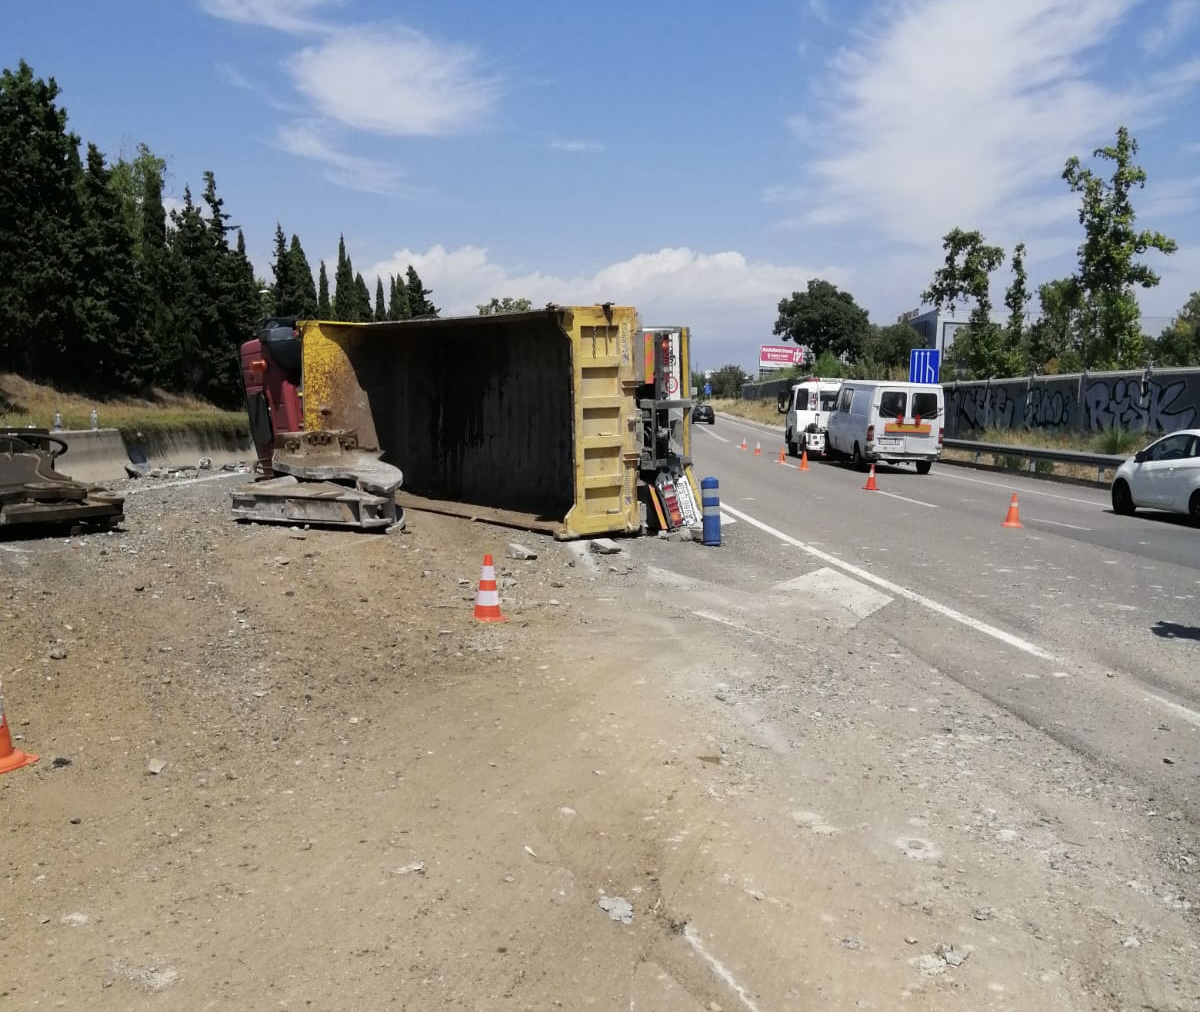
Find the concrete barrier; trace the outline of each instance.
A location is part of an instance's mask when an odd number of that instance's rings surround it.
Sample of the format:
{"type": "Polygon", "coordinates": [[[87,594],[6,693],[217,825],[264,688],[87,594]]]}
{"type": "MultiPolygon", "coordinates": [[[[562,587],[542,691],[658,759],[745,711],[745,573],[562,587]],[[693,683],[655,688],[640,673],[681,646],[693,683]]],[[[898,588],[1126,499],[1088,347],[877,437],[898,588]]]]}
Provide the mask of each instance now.
{"type": "Polygon", "coordinates": [[[209,458],[215,467],[240,462],[252,463],[256,456],[250,441],[189,431],[182,431],[160,434],[127,446],[118,429],[65,430],[52,433],[67,443],[69,450],[56,461],[56,470],[79,481],[99,483],[127,478],[125,466],[140,447],[151,467],[170,467],[195,466],[203,456],[209,458]]]}

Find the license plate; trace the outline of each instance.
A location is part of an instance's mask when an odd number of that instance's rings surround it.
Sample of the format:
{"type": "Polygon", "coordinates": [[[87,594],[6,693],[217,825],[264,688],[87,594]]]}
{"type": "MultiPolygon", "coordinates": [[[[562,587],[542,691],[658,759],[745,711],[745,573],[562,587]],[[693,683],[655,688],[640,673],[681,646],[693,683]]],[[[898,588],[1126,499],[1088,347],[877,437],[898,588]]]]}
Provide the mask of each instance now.
{"type": "Polygon", "coordinates": [[[902,441],[900,437],[879,437],[876,441],[877,445],[884,446],[898,446],[902,441]]]}

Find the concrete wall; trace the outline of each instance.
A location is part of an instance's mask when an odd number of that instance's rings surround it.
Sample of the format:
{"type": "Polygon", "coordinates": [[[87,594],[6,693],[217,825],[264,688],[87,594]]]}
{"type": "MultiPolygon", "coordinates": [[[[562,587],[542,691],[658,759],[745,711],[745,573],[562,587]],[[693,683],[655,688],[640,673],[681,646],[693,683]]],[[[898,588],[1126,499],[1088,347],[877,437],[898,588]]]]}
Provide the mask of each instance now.
{"type": "MultiPolygon", "coordinates": [[[[130,460],[130,450],[117,429],[67,430],[54,433],[68,443],[68,451],[56,461],[56,470],[77,480],[87,482],[104,482],[126,478],[125,464],[130,460]]],[[[253,462],[255,455],[248,439],[242,441],[190,432],[165,433],[143,441],[141,445],[151,465],[164,467],[195,466],[202,457],[209,457],[217,468],[226,463],[253,462]]]]}
{"type": "Polygon", "coordinates": [[[1017,431],[1040,430],[1094,434],[1115,427],[1154,435],[1200,425],[1200,369],[1166,369],[1160,370],[1030,377],[991,381],[975,381],[944,384],[946,395],[946,437],[963,438],[986,428],[1017,431]]]}

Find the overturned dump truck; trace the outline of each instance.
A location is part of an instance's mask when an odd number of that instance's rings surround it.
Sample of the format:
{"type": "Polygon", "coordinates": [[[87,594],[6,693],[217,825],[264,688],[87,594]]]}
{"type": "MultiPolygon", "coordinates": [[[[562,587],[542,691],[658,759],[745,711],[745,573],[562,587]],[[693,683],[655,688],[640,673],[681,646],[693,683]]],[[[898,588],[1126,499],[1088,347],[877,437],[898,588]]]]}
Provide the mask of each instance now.
{"type": "MultiPolygon", "coordinates": [[[[562,539],[642,530],[644,509],[638,486],[644,472],[661,463],[666,408],[658,425],[655,373],[659,360],[633,309],[606,304],[499,315],[356,324],[321,321],[268,320],[258,338],[242,346],[242,371],[261,480],[234,492],[236,517],[318,523],[305,484],[322,476],[305,469],[296,449],[312,439],[339,446],[344,466],[321,493],[331,500],[357,492],[389,498],[378,469],[390,466],[401,504],[548,532],[562,539]]],[[[686,347],[675,341],[672,405],[686,418],[680,382],[686,383],[686,347]]],[[[677,429],[672,451],[673,466],[686,472],[686,433],[677,429]]],[[[347,502],[345,524],[359,527],[347,502]]]]}
{"type": "Polygon", "coordinates": [[[59,533],[63,529],[108,529],[124,521],[123,496],[75,480],[56,470],[56,460],[68,450],[68,444],[64,439],[41,428],[0,428],[0,533],[35,532],[59,533]]]}

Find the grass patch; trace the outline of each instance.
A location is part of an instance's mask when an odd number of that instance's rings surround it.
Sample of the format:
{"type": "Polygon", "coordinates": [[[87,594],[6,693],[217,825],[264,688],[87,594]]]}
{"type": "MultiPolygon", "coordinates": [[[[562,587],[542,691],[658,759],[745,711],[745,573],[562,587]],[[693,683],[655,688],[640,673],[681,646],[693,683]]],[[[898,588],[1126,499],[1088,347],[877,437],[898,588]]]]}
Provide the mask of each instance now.
{"type": "Polygon", "coordinates": [[[778,413],[775,399],[765,400],[754,400],[726,399],[722,398],[709,400],[715,411],[721,412],[757,422],[774,425],[783,425],[785,416],[778,413]]]}
{"type": "Polygon", "coordinates": [[[242,439],[249,437],[248,419],[244,412],[223,410],[195,397],[155,391],[147,398],[128,397],[100,399],[58,390],[52,387],[35,383],[11,373],[2,373],[0,377],[0,425],[24,427],[30,426],[53,429],[56,412],[61,414],[62,427],[67,430],[85,430],[91,428],[90,413],[96,410],[100,427],[118,429],[127,440],[137,438],[138,434],[151,440],[169,433],[193,432],[212,437],[242,439]]]}

